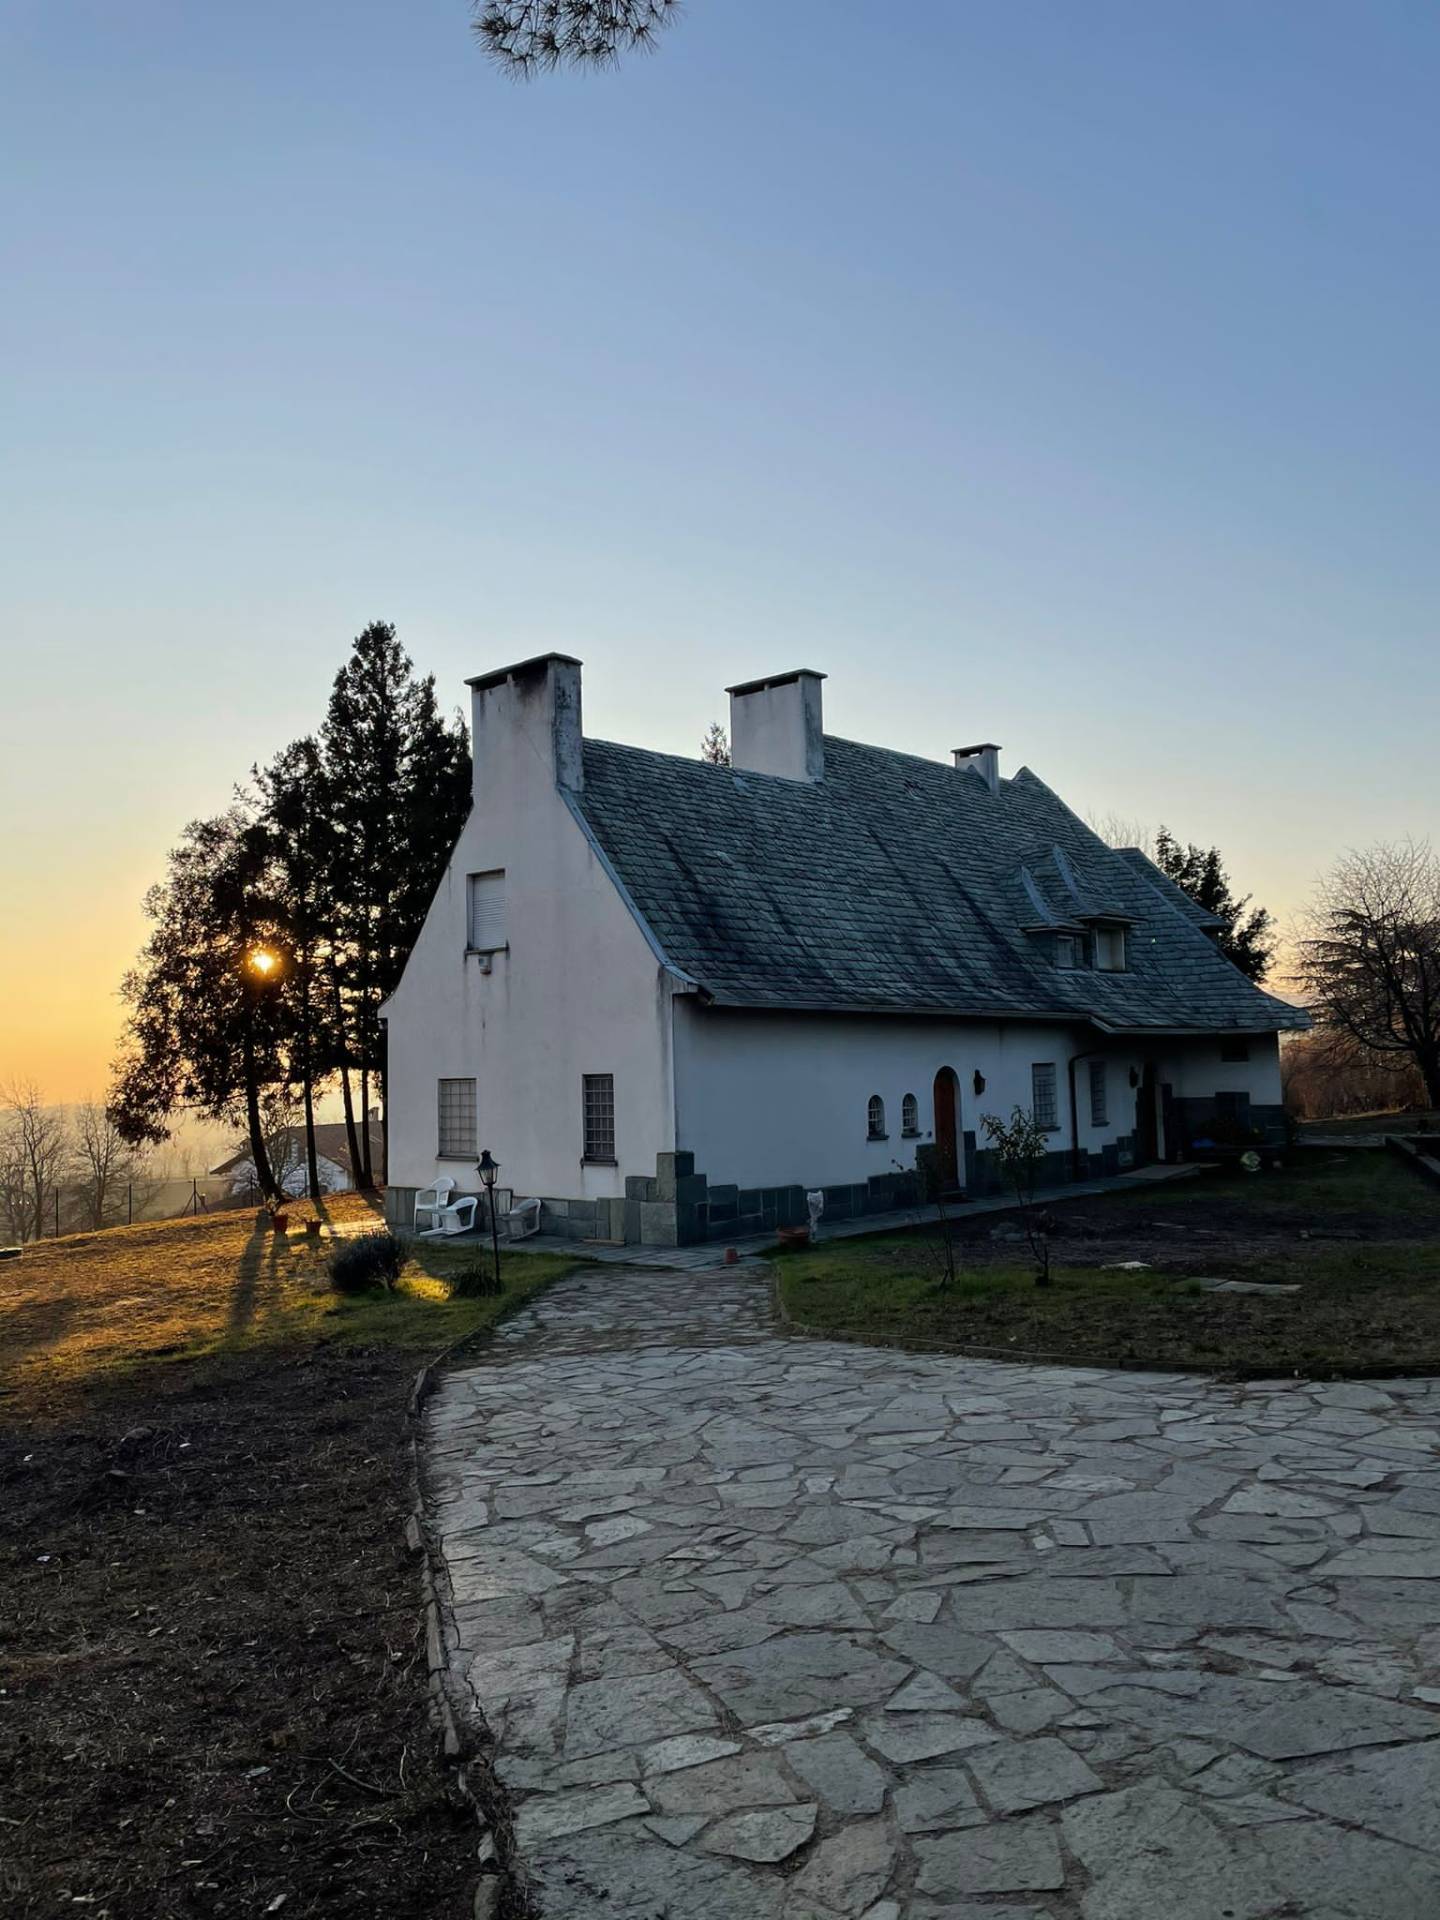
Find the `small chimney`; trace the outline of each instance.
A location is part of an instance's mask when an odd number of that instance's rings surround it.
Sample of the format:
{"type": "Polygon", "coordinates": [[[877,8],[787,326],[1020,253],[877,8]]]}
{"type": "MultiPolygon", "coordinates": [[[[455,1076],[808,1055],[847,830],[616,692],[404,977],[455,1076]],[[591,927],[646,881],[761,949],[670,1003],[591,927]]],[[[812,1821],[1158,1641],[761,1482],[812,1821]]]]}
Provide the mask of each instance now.
{"type": "Polygon", "coordinates": [[[824,778],[823,726],[821,684],[826,675],[802,669],[727,688],[730,699],[730,741],[732,769],[816,783],[824,778]]]}
{"type": "Polygon", "coordinates": [[[581,706],[581,662],[574,657],[552,652],[466,681],[472,692],[473,794],[477,806],[481,804],[483,791],[497,781],[509,781],[513,790],[532,777],[538,764],[557,787],[579,792],[583,784],[583,740],[581,706]]]}
{"type": "Polygon", "coordinates": [[[971,768],[978,772],[992,793],[998,795],[1000,784],[999,759],[1000,747],[994,743],[982,743],[953,750],[954,763],[957,770],[971,768]]]}

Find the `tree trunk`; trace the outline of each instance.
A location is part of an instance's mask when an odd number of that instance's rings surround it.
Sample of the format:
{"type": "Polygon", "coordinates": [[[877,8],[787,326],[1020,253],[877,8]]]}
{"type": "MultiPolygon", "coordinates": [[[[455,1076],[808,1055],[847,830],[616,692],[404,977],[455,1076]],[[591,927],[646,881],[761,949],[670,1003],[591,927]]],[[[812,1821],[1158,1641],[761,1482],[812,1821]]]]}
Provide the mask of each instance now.
{"type": "Polygon", "coordinates": [[[266,1147],[260,1111],[259,1090],[254,1057],[252,1021],[247,1017],[244,1028],[243,1055],[247,1125],[251,1156],[261,1193],[267,1202],[278,1201],[281,1197],[276,1183],[266,1147]]]}
{"type": "Polygon", "coordinates": [[[338,973],[332,961],[330,968],[330,979],[336,1030],[340,1045],[340,1074],[343,1109],[350,1169],[353,1180],[358,1189],[362,1176],[359,1143],[355,1122],[352,1092],[348,1062],[348,1039],[338,973]]]}
{"type": "Polygon", "coordinates": [[[381,1156],[380,1183],[388,1187],[388,1022],[382,1021],[380,1025],[381,1056],[377,1071],[377,1087],[381,1111],[381,1156]]]}
{"type": "Polygon", "coordinates": [[[310,999],[311,976],[308,958],[301,971],[301,1061],[308,1193],[312,1202],[318,1203],[322,1196],[319,1175],[315,1134],[310,999]]]}
{"type": "Polygon", "coordinates": [[[372,1166],[369,1100],[370,1092],[369,1063],[362,1057],[360,1072],[361,1138],[361,1172],[357,1184],[366,1192],[373,1191],[375,1185],[372,1166]]]}
{"type": "Polygon", "coordinates": [[[1440,1053],[1419,1060],[1418,1063],[1426,1091],[1427,1104],[1433,1110],[1440,1109],[1440,1053]]]}

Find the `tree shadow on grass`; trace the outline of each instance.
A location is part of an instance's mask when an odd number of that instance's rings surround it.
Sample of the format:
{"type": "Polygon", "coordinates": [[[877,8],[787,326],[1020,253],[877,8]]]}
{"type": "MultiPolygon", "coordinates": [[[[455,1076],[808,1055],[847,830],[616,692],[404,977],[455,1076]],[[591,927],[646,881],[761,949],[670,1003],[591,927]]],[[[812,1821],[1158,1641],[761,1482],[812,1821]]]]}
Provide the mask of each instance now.
{"type": "Polygon", "coordinates": [[[284,1234],[272,1231],[267,1225],[254,1228],[240,1256],[227,1319],[227,1334],[232,1337],[242,1334],[249,1329],[255,1317],[257,1299],[262,1279],[273,1284],[286,1243],[284,1234]]]}

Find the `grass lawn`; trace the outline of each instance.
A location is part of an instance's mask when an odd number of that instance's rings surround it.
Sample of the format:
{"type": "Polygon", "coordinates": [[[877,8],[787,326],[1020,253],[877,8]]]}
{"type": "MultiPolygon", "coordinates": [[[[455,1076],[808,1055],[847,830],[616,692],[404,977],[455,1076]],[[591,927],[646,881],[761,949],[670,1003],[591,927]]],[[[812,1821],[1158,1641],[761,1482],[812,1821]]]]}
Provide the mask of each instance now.
{"type": "MultiPolygon", "coordinates": [[[[0,1901],[7,1918],[81,1910],[114,1920],[206,1915],[366,1916],[423,1912],[442,1920],[468,1915],[475,1870],[474,1816],[454,1798],[427,1714],[420,1584],[401,1542],[410,1499],[406,1397],[421,1361],[464,1334],[480,1331],[571,1263],[542,1256],[502,1255],[503,1297],[450,1299],[445,1274],[474,1253],[427,1243],[393,1295],[335,1296],[323,1271],[328,1249],[258,1231],[249,1213],[148,1225],[39,1245],[0,1269],[0,1471],[6,1511],[0,1561],[0,1901]]],[[[367,1203],[352,1195],[325,1204],[331,1220],[356,1222],[367,1203]]]]}
{"type": "Polygon", "coordinates": [[[1281,1172],[1207,1174],[1172,1185],[1137,1187],[1052,1208],[1053,1285],[1040,1289],[1024,1244],[996,1235],[994,1216],[960,1224],[957,1282],[945,1290],[939,1235],[932,1230],[833,1242],[776,1261],[782,1300],[791,1321],[812,1330],[904,1343],[937,1344],[1112,1364],[1194,1368],[1249,1374],[1440,1373],[1440,1191],[1383,1152],[1305,1152],[1281,1172]],[[1299,1286],[1298,1293],[1267,1296],[1209,1293],[1198,1285],[1202,1277],[1299,1286]],[[1103,1271],[1107,1262],[1146,1261],[1149,1272],[1103,1271]]]}

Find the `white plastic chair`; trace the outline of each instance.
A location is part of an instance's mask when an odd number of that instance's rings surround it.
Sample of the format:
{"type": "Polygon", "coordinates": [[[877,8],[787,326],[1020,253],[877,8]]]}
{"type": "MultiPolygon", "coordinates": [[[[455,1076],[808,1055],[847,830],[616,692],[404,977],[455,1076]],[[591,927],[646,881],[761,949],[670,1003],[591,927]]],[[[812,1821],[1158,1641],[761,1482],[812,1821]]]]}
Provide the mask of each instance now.
{"type": "Polygon", "coordinates": [[[539,1198],[524,1198],[515,1202],[504,1214],[507,1238],[512,1241],[522,1239],[540,1233],[542,1202],[539,1198]]]}
{"type": "Polygon", "coordinates": [[[440,1176],[431,1186],[417,1192],[414,1210],[414,1227],[418,1237],[437,1237],[459,1234],[473,1229],[478,1202],[474,1196],[463,1196],[457,1201],[450,1200],[456,1184],[451,1176],[440,1176]],[[437,1223],[422,1230],[420,1223],[422,1215],[437,1223]]]}

